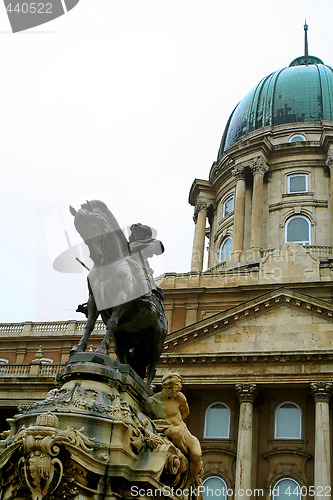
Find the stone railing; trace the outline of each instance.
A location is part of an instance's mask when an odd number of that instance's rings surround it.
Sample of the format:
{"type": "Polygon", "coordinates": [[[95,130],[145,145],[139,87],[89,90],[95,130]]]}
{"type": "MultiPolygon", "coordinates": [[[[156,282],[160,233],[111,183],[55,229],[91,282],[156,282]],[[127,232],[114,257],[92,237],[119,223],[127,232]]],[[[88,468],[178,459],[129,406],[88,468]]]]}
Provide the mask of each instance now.
{"type": "Polygon", "coordinates": [[[30,376],[51,377],[55,377],[61,370],[64,366],[64,363],[40,364],[39,363],[33,364],[9,364],[0,364],[0,377],[25,377],[30,376]]]}
{"type": "Polygon", "coordinates": [[[322,255],[326,255],[332,254],[333,249],[332,246],[324,246],[308,245],[304,245],[305,250],[306,248],[307,253],[309,253],[312,255],[318,255],[318,256],[322,255]]]}
{"type": "MultiPolygon", "coordinates": [[[[35,322],[13,323],[6,323],[0,324],[0,334],[10,336],[24,335],[39,336],[44,336],[60,333],[63,335],[72,335],[83,331],[86,321],[68,320],[70,321],[44,322],[35,322]]],[[[105,327],[104,322],[100,320],[96,322],[94,330],[95,333],[104,333],[105,327]]]]}

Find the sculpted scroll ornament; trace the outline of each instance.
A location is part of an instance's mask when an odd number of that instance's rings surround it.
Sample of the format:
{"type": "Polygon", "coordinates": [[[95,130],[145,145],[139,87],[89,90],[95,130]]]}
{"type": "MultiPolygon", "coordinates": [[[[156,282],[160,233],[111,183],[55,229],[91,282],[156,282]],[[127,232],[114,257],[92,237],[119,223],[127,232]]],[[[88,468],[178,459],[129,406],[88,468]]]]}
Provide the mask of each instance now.
{"type": "Polygon", "coordinates": [[[71,498],[78,493],[78,489],[75,487],[68,488],[68,481],[64,480],[65,468],[62,461],[65,453],[65,446],[68,445],[88,454],[94,450],[94,445],[93,440],[85,436],[83,427],[78,430],[70,427],[63,431],[58,428],[58,418],[50,412],[37,416],[35,427],[34,425],[27,428],[23,427],[14,438],[8,449],[9,456],[17,450],[23,455],[18,461],[15,474],[16,482],[14,485],[14,491],[29,491],[33,500],[41,500],[46,498],[53,499],[53,493],[58,489],[61,483],[61,489],[68,489],[65,498],[71,498]]]}
{"type": "Polygon", "coordinates": [[[332,382],[322,381],[317,381],[319,382],[314,382],[310,383],[310,387],[313,395],[316,401],[319,402],[329,402],[331,394],[332,394],[333,390],[333,384],[332,382]]]}
{"type": "Polygon", "coordinates": [[[256,395],[256,384],[253,384],[246,383],[242,384],[236,384],[235,388],[236,388],[237,395],[241,403],[242,402],[248,402],[253,403],[256,395]]]}

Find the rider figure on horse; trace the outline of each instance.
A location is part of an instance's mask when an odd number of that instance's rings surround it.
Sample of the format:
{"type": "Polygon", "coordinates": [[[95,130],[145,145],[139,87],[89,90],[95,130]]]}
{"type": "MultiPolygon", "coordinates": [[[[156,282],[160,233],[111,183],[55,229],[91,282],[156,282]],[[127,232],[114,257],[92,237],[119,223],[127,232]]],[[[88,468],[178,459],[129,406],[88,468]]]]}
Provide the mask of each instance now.
{"type": "Polygon", "coordinates": [[[150,266],[147,259],[156,255],[161,255],[164,251],[164,247],[161,241],[154,238],[152,229],[148,226],[139,223],[131,225],[130,229],[131,233],[128,239],[131,254],[139,253],[142,266],[144,271],[145,277],[149,284],[149,287],[154,294],[161,300],[163,300],[164,295],[163,290],[156,286],[153,277],[153,271],[150,266]]]}

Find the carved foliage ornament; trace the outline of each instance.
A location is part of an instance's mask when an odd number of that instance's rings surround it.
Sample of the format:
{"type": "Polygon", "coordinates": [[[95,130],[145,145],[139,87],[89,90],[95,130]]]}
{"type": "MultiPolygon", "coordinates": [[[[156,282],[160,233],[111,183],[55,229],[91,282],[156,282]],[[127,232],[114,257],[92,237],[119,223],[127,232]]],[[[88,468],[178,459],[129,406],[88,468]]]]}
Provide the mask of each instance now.
{"type": "Polygon", "coordinates": [[[194,211],[193,219],[196,224],[197,221],[199,212],[203,211],[207,213],[210,210],[215,210],[216,206],[212,201],[206,200],[199,200],[196,205],[194,211]]]}
{"type": "Polygon", "coordinates": [[[244,180],[245,178],[245,167],[243,166],[237,165],[239,166],[235,166],[231,171],[232,175],[236,178],[237,182],[239,180],[244,180]]]}
{"type": "MultiPolygon", "coordinates": [[[[89,454],[94,450],[94,441],[83,434],[84,428],[79,429],[69,428],[61,431],[58,427],[58,418],[50,412],[37,416],[36,425],[27,428],[23,427],[14,438],[10,446],[13,451],[19,449],[22,456],[19,460],[16,467],[16,471],[17,485],[14,484],[14,489],[18,490],[22,489],[29,492],[34,500],[41,500],[47,498],[52,498],[52,494],[59,486],[61,482],[64,486],[63,478],[64,474],[64,465],[59,457],[64,449],[65,445],[70,445],[80,451],[89,454]]],[[[76,488],[74,493],[77,493],[76,488]]]]}
{"type": "Polygon", "coordinates": [[[267,164],[264,160],[263,158],[259,157],[255,159],[250,167],[254,175],[257,174],[264,175],[269,169],[268,165],[267,164]]]}
{"type": "Polygon", "coordinates": [[[249,402],[253,403],[256,395],[256,384],[253,384],[245,383],[243,384],[238,384],[235,386],[238,398],[239,398],[240,402],[249,402]]]}
{"type": "Polygon", "coordinates": [[[310,385],[312,393],[317,403],[318,402],[327,402],[328,404],[331,395],[333,391],[333,382],[328,382],[321,381],[317,382],[312,382],[310,385]]]}

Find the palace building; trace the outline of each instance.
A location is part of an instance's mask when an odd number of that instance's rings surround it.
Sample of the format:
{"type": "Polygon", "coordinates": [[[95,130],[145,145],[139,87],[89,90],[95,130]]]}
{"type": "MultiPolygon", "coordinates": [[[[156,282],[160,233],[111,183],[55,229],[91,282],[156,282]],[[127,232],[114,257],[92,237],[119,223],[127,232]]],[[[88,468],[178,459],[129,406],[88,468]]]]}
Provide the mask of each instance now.
{"type": "MultiPolygon", "coordinates": [[[[256,498],[295,499],[304,496],[330,496],[332,483],[332,413],[330,402],[333,386],[333,70],[318,58],[307,54],[307,28],[305,24],[305,54],[261,80],[236,106],[225,127],[216,159],[211,168],[207,180],[195,179],[189,192],[189,202],[194,208],[195,226],[191,270],[182,274],[167,273],[159,278],[159,285],[165,292],[164,303],[169,322],[169,332],[160,361],[156,386],[166,371],[178,371],[184,379],[184,391],[191,410],[187,426],[200,440],[203,454],[205,498],[256,498]],[[208,269],[203,267],[207,251],[208,269]]],[[[43,399],[54,386],[55,377],[68,358],[69,351],[81,335],[85,322],[73,322],[1,324],[0,357],[1,431],[9,427],[5,420],[38,399],[43,399]]],[[[90,342],[96,348],[103,336],[104,326],[100,321],[90,342]]]]}

